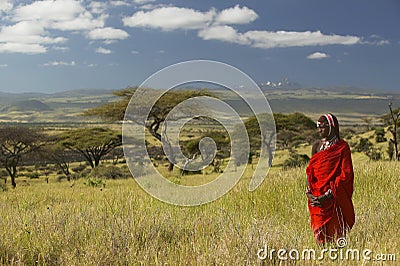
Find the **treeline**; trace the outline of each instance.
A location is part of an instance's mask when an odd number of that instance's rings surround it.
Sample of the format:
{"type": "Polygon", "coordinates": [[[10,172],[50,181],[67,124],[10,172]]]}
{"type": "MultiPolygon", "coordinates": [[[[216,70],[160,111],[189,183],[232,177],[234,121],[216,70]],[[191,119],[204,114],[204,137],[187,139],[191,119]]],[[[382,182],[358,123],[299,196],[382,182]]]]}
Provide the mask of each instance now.
{"type": "MultiPolygon", "coordinates": [[[[112,129],[93,125],[71,129],[45,131],[34,127],[11,125],[0,126],[0,157],[3,167],[2,176],[5,182],[10,176],[12,186],[16,187],[15,179],[18,175],[19,168],[23,165],[54,165],[69,181],[72,176],[70,168],[70,162],[83,161],[92,169],[97,169],[102,159],[112,159],[116,162],[123,157],[122,147],[122,137],[120,132],[112,129]]],[[[256,116],[252,116],[244,121],[250,144],[250,151],[245,151],[234,158],[237,165],[251,163],[253,159],[260,156],[261,144],[268,150],[271,165],[274,150],[289,150],[289,158],[281,165],[285,168],[300,166],[307,163],[310,158],[305,154],[299,154],[295,151],[299,146],[312,144],[318,137],[315,122],[304,114],[296,112],[291,114],[274,113],[273,115],[261,114],[267,120],[273,118],[277,130],[270,131],[269,136],[261,136],[261,130],[256,116]]],[[[161,96],[151,109],[146,120],[143,125],[159,144],[150,144],[146,141],[148,152],[154,163],[167,163],[169,172],[173,170],[174,164],[168,161],[161,146],[162,140],[161,127],[171,110],[179,103],[193,97],[202,96],[216,97],[206,90],[179,90],[169,92],[161,96]]],[[[216,153],[212,164],[216,172],[221,171],[221,161],[230,157],[231,140],[227,131],[217,122],[210,119],[200,117],[196,120],[200,128],[204,125],[204,130],[186,133],[187,139],[180,142],[180,148],[188,159],[202,154],[199,150],[200,141],[207,137],[212,138],[216,145],[216,153]]],[[[132,96],[137,88],[128,88],[114,93],[120,97],[119,101],[106,104],[86,111],[83,115],[101,117],[107,123],[119,122],[124,119],[125,111],[132,96]]],[[[381,118],[392,134],[392,138],[388,139],[384,128],[375,128],[375,143],[388,142],[388,153],[390,160],[399,159],[397,145],[400,108],[393,110],[390,103],[390,113],[381,118]]],[[[361,138],[350,142],[354,151],[363,152],[373,160],[382,159],[382,151],[373,144],[370,139],[361,138]]],[[[343,138],[350,138],[356,133],[352,128],[342,129],[343,138]]],[[[132,107],[132,111],[140,112],[147,103],[142,103],[132,107]]],[[[191,114],[193,107],[187,110],[183,109],[180,113],[191,114]]],[[[109,174],[113,178],[118,178],[120,174],[109,174]]],[[[149,90],[145,93],[153,94],[155,90],[149,90]]]]}

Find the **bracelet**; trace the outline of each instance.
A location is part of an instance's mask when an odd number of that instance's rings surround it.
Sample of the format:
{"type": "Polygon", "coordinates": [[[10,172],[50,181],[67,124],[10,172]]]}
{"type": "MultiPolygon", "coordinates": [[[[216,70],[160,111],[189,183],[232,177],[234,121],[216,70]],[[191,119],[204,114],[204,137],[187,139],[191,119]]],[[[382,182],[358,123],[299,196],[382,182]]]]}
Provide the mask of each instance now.
{"type": "Polygon", "coordinates": [[[327,193],[326,191],[324,195],[328,198],[328,199],[332,197],[332,190],[330,189],[328,189],[327,193]]]}

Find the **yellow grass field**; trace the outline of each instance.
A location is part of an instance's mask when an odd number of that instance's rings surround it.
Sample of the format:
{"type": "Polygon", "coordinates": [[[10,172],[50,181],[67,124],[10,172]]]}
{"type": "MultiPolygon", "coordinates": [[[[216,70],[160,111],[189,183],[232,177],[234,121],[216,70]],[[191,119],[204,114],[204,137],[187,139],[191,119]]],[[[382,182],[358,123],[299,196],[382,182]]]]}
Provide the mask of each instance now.
{"type": "MultiPolygon", "coordinates": [[[[262,185],[254,193],[247,190],[250,176],[247,171],[240,181],[228,194],[213,202],[199,207],[182,207],[166,204],[151,197],[140,188],[134,179],[118,180],[107,180],[105,188],[97,188],[86,186],[83,179],[76,181],[72,187],[67,181],[58,182],[51,180],[48,184],[41,180],[19,183],[18,188],[0,192],[0,258],[1,264],[22,265],[213,265],[324,265],[328,264],[353,265],[379,265],[383,262],[364,261],[361,255],[361,260],[332,258],[304,260],[280,260],[275,254],[262,260],[257,255],[261,248],[293,250],[315,249],[318,255],[322,248],[315,245],[309,223],[309,218],[304,191],[305,168],[284,171],[280,170],[271,171],[262,185]]],[[[370,260],[377,254],[385,254],[389,266],[400,262],[400,242],[399,238],[400,220],[400,164],[392,162],[355,163],[355,190],[353,198],[356,212],[356,224],[348,236],[348,248],[371,251],[370,260]]],[[[203,177],[203,175],[183,177],[188,180],[203,177]]]]}

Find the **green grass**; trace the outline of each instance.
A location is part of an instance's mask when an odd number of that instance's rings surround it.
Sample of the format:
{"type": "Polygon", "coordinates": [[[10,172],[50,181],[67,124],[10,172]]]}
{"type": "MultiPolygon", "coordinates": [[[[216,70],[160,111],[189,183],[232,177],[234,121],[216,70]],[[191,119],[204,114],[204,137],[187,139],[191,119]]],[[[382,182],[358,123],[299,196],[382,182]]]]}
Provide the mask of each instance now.
{"type": "MultiPolygon", "coordinates": [[[[25,182],[19,179],[18,188],[0,192],[0,255],[2,264],[43,265],[135,265],[139,264],[162,265],[197,265],[223,264],[230,265],[247,264],[251,265],[263,263],[257,258],[257,251],[266,245],[270,248],[298,249],[309,248],[321,249],[314,242],[309,224],[309,216],[304,193],[305,168],[286,171],[275,170],[270,172],[260,188],[251,193],[247,190],[250,178],[249,173],[225,196],[211,203],[197,207],[180,207],[166,204],[153,198],[140,189],[134,179],[107,181],[103,189],[84,186],[84,180],[77,180],[72,187],[67,181],[59,182],[51,179],[48,185],[42,179],[25,182]]],[[[355,163],[355,185],[354,200],[357,222],[348,237],[349,247],[361,249],[367,248],[376,253],[395,253],[400,257],[400,242],[398,238],[400,209],[398,202],[400,195],[400,163],[387,162],[355,163]]],[[[298,261],[296,265],[333,264],[329,259],[322,261],[298,261]]],[[[363,262],[341,261],[342,265],[359,265],[363,262]]],[[[279,260],[271,261],[267,259],[264,264],[279,264],[279,260]]],[[[201,174],[191,178],[202,178],[201,174]]]]}

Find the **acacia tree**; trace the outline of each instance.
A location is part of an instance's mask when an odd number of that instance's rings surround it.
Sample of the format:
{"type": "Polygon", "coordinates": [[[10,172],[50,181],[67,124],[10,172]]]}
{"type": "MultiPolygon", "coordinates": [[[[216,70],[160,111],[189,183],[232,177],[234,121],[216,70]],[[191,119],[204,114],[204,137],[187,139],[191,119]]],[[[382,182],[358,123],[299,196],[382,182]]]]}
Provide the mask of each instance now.
{"type": "Polygon", "coordinates": [[[60,143],[58,138],[51,138],[53,139],[49,139],[48,144],[43,147],[42,148],[40,152],[41,156],[47,159],[58,167],[66,177],[69,182],[70,180],[70,155],[65,147],[60,143]]]}
{"type": "Polygon", "coordinates": [[[11,179],[11,183],[14,188],[16,187],[15,179],[17,175],[17,169],[21,162],[23,156],[37,149],[42,145],[45,137],[36,130],[26,127],[20,127],[12,126],[8,127],[0,128],[0,142],[1,144],[0,149],[2,158],[2,163],[11,179]]]}
{"type": "MultiPolygon", "coordinates": [[[[162,140],[161,127],[167,116],[176,105],[190,98],[200,96],[213,96],[208,91],[204,90],[196,91],[198,90],[177,90],[175,91],[169,91],[160,97],[154,106],[152,106],[151,110],[143,126],[148,130],[151,135],[161,142],[162,140]]],[[[110,103],[85,111],[83,115],[86,116],[97,116],[109,121],[121,121],[124,119],[125,111],[131,98],[137,89],[137,87],[131,87],[133,88],[128,88],[114,92],[113,94],[122,98],[118,101],[110,103]]],[[[186,110],[187,113],[182,115],[181,117],[175,117],[175,119],[180,119],[186,116],[190,116],[190,110],[186,110]]],[[[171,161],[167,170],[172,171],[174,165],[171,161]]],[[[144,107],[139,105],[133,107],[139,111],[144,107]]],[[[168,146],[170,145],[165,137],[164,143],[168,146]]],[[[172,147],[165,147],[170,150],[173,158],[172,147]]],[[[150,93],[155,90],[149,89],[145,91],[150,93]]],[[[132,121],[141,124],[143,121],[132,121]]],[[[148,103],[143,103],[144,105],[148,103]]]]}
{"type": "Polygon", "coordinates": [[[102,158],[117,147],[122,145],[122,136],[118,133],[113,130],[109,129],[101,128],[86,128],[80,129],[73,130],[63,133],[59,136],[59,142],[62,146],[66,148],[77,152],[84,156],[84,157],[91,167],[94,168],[98,166],[102,158]]]}

